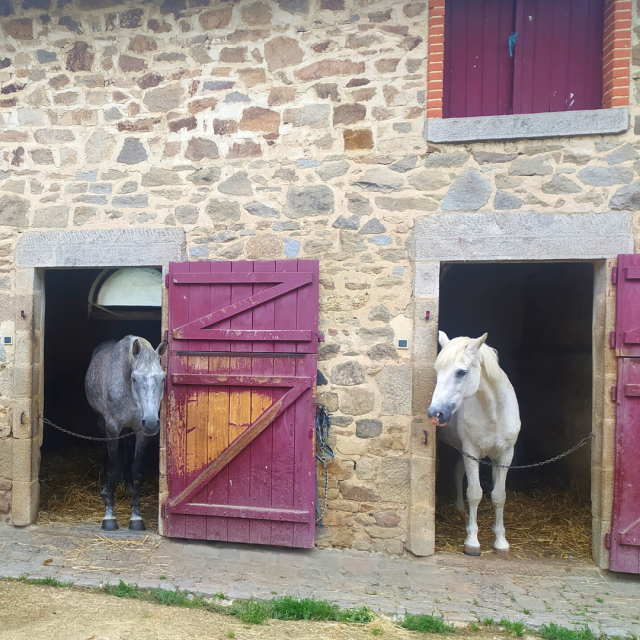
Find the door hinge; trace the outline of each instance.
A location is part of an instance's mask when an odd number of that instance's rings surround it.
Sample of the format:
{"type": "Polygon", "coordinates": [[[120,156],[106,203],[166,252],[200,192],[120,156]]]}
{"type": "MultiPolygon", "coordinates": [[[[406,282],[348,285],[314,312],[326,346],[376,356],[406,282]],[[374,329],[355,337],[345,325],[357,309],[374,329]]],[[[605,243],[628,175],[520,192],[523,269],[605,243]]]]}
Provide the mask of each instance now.
{"type": "Polygon", "coordinates": [[[161,516],[163,519],[166,518],[166,500],[162,502],[161,507],[161,516]]]}
{"type": "Polygon", "coordinates": [[[609,341],[611,350],[616,348],[616,333],[615,331],[611,331],[609,341]]]}
{"type": "Polygon", "coordinates": [[[612,385],[610,391],[610,397],[612,402],[617,402],[617,385],[612,385]]]}
{"type": "Polygon", "coordinates": [[[168,288],[169,288],[169,274],[166,274],[165,277],[165,287],[168,288]]]}
{"type": "Polygon", "coordinates": [[[612,269],[611,278],[612,284],[617,284],[618,278],[618,267],[613,267],[612,269]]]}
{"type": "Polygon", "coordinates": [[[320,343],[324,343],[325,341],[325,337],[323,332],[317,332],[317,336],[319,344],[320,343]]]}
{"type": "Polygon", "coordinates": [[[610,549],[611,547],[611,535],[610,533],[606,533],[605,536],[605,548],[610,549]]]}

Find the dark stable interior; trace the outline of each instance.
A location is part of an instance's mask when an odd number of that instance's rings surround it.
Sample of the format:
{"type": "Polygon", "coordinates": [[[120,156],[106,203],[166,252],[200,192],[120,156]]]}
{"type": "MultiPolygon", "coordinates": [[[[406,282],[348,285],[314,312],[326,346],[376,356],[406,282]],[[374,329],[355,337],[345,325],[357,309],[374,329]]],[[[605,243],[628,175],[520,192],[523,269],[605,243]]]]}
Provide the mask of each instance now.
{"type": "MultiPolygon", "coordinates": [[[[104,341],[114,339],[118,340],[130,334],[147,338],[155,348],[160,342],[161,327],[159,320],[94,319],[88,317],[88,299],[91,286],[100,273],[99,269],[67,269],[46,271],[45,276],[44,394],[44,417],[67,430],[87,436],[100,437],[97,426],[97,415],[88,404],[85,394],[84,381],[94,348],[104,341]]],[[[50,426],[44,425],[41,466],[46,466],[49,456],[55,455],[57,459],[67,457],[75,463],[85,454],[92,465],[102,465],[102,444],[73,437],[56,430],[50,426]]],[[[158,478],[159,440],[157,435],[148,445],[145,456],[145,478],[158,478]]],[[[121,468],[124,461],[121,445],[121,468]]]]}
{"type": "MultiPolygon", "coordinates": [[[[513,385],[518,399],[522,424],[512,464],[521,465],[543,461],[564,452],[590,433],[592,418],[592,315],[594,278],[593,265],[586,263],[499,263],[495,264],[444,264],[441,271],[439,326],[450,338],[461,336],[477,337],[488,331],[487,344],[498,351],[500,364],[513,385]]],[[[535,481],[575,490],[583,503],[590,504],[590,448],[588,444],[562,460],[530,470],[509,470],[506,487],[517,488],[522,482],[535,481]]],[[[452,496],[452,467],[458,454],[445,445],[439,445],[441,468],[438,479],[438,495],[452,496]]],[[[483,477],[490,478],[490,468],[481,465],[483,477]]]]}

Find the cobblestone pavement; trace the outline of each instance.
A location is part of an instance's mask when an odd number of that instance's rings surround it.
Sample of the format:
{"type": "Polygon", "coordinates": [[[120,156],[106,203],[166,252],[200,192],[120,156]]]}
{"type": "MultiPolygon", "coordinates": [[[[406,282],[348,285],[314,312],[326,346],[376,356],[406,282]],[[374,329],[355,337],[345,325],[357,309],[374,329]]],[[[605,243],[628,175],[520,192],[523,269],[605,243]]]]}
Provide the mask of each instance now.
{"type": "Polygon", "coordinates": [[[593,630],[612,635],[640,634],[640,576],[609,573],[582,561],[558,559],[502,559],[490,553],[478,558],[442,553],[426,558],[405,557],[399,558],[364,552],[331,550],[291,550],[234,544],[170,540],[156,535],[121,531],[104,535],[97,526],[33,526],[21,529],[2,524],[0,528],[0,577],[52,577],[86,587],[119,580],[144,586],[178,588],[204,594],[224,593],[228,598],[270,599],[274,595],[295,594],[332,600],[344,606],[365,605],[384,614],[439,613],[456,624],[487,618],[521,620],[534,629],[547,622],[568,626],[588,624],[593,630]]]}

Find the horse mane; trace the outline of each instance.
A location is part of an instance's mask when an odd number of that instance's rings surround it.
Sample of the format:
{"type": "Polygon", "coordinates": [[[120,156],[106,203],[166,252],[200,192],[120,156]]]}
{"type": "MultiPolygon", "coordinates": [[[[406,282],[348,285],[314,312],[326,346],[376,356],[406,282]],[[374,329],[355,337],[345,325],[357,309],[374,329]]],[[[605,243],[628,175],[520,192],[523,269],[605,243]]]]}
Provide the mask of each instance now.
{"type": "MultiPolygon", "coordinates": [[[[472,338],[466,337],[457,337],[450,340],[450,342],[442,349],[435,362],[436,367],[447,367],[452,366],[462,358],[465,351],[472,338]]],[[[491,381],[498,381],[502,377],[503,373],[499,364],[497,351],[485,344],[482,344],[479,350],[479,357],[482,370],[485,376],[491,381]]]]}

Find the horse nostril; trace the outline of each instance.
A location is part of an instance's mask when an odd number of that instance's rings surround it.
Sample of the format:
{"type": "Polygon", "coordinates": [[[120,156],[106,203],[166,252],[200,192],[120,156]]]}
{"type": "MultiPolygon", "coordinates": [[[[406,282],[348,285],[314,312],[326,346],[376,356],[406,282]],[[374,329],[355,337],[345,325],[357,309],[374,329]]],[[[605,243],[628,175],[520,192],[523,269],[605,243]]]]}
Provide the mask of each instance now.
{"type": "Polygon", "coordinates": [[[444,414],[442,412],[438,412],[437,411],[436,416],[439,422],[441,422],[444,417],[444,414]]]}
{"type": "Polygon", "coordinates": [[[146,422],[143,418],[142,423],[143,428],[146,424],[146,422]]]}

